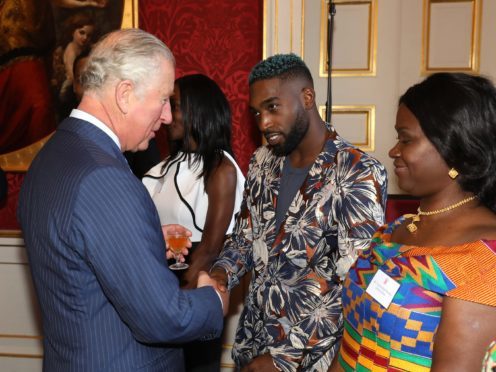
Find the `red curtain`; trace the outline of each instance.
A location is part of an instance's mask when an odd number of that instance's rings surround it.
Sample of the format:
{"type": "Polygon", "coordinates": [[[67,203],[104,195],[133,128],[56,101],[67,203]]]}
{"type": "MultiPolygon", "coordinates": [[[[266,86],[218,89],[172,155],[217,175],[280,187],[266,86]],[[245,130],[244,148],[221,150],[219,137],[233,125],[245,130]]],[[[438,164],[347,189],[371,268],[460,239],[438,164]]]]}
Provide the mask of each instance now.
{"type": "Polygon", "coordinates": [[[0,69],[0,154],[6,153],[17,150],[32,144],[46,136],[55,130],[56,126],[55,114],[45,65],[42,59],[33,56],[15,59],[0,69]]]}
{"type": "MultiPolygon", "coordinates": [[[[251,154],[261,144],[261,137],[248,110],[248,98],[249,94],[247,78],[251,69],[262,57],[263,3],[259,0],[170,0],[166,1],[156,0],[140,0],[139,5],[139,24],[141,28],[155,35],[165,42],[175,55],[177,68],[176,73],[177,77],[193,73],[203,73],[217,82],[229,100],[233,114],[232,143],[236,158],[242,170],[246,173],[251,154]]],[[[156,138],[162,151],[167,145],[164,131],[156,138]]]]}

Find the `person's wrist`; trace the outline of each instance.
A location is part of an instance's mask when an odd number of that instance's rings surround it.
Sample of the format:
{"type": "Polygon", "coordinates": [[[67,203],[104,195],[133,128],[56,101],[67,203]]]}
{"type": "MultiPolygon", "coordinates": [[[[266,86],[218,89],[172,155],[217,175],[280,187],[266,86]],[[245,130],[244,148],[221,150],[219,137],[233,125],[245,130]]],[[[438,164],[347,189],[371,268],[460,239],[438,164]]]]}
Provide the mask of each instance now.
{"type": "Polygon", "coordinates": [[[223,267],[219,266],[215,266],[209,270],[209,275],[213,278],[217,280],[223,280],[227,285],[228,277],[228,270],[223,267]]]}
{"type": "Polygon", "coordinates": [[[216,289],[220,291],[221,293],[225,293],[228,292],[228,273],[226,269],[220,266],[218,266],[211,268],[209,272],[209,276],[217,282],[217,284],[216,289]]]}
{"type": "Polygon", "coordinates": [[[210,274],[218,273],[227,275],[228,274],[227,269],[224,268],[224,267],[217,265],[215,265],[210,268],[209,273],[210,274]]]}

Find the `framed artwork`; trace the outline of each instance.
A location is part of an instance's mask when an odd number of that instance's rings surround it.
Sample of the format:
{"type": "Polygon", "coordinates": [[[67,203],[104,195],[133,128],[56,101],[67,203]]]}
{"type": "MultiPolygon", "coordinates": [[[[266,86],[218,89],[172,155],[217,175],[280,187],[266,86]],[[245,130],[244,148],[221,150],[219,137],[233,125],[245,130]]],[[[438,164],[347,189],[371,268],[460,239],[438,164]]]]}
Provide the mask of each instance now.
{"type": "MultiPolygon", "coordinates": [[[[332,124],[340,135],[350,141],[353,145],[359,147],[362,151],[373,152],[375,149],[375,113],[376,109],[375,105],[332,105],[332,124]]],[[[326,116],[326,106],[319,106],[319,111],[322,119],[325,120],[326,116]]]]}
{"type": "MultiPolygon", "coordinates": [[[[376,70],[378,1],[374,0],[333,0],[339,16],[335,20],[333,30],[332,70],[330,75],[338,77],[363,76],[376,76],[376,70]]],[[[321,17],[319,77],[328,77],[328,57],[327,53],[328,45],[328,1],[321,0],[321,17]]]]}
{"type": "Polygon", "coordinates": [[[78,103],[73,87],[74,74],[73,63],[88,52],[99,37],[116,29],[138,27],[138,0],[3,0],[0,9],[0,24],[8,31],[0,34],[0,134],[0,168],[6,173],[9,189],[7,199],[0,207],[0,236],[12,233],[10,221],[15,221],[15,207],[23,176],[29,167],[33,158],[56,129],[59,122],[63,120],[78,103]]]}
{"type": "Polygon", "coordinates": [[[471,73],[479,73],[482,18],[482,0],[424,0],[423,5],[422,57],[421,74],[426,75],[437,72],[447,71],[471,73]]]}
{"type": "Polygon", "coordinates": [[[0,167],[5,171],[21,172],[26,171],[33,157],[46,141],[57,125],[77,104],[73,95],[72,86],[73,75],[72,65],[76,57],[88,51],[93,43],[103,34],[122,27],[138,27],[138,0],[21,0],[23,7],[15,5],[20,0],[5,0],[0,12],[0,24],[10,26],[11,34],[0,35],[0,133],[0,167]],[[16,14],[21,8],[26,14],[16,14]],[[16,37],[16,31],[23,36],[16,37]]]}

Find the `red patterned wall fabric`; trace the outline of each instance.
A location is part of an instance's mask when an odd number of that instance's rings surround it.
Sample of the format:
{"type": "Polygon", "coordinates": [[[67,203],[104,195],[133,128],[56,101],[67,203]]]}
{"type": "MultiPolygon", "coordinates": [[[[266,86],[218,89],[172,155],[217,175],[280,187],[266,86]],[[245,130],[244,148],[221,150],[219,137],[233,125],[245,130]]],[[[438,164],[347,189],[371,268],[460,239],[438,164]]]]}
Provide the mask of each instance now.
{"type": "MultiPolygon", "coordinates": [[[[233,117],[232,143],[236,158],[242,170],[246,172],[251,155],[261,142],[261,137],[248,110],[248,87],[247,78],[251,68],[262,58],[263,5],[261,0],[139,0],[139,24],[141,28],[157,36],[170,47],[176,58],[176,73],[177,77],[193,73],[203,73],[214,79],[225,93],[231,105],[233,117]]],[[[157,138],[159,146],[163,146],[163,132],[157,138]]]]}

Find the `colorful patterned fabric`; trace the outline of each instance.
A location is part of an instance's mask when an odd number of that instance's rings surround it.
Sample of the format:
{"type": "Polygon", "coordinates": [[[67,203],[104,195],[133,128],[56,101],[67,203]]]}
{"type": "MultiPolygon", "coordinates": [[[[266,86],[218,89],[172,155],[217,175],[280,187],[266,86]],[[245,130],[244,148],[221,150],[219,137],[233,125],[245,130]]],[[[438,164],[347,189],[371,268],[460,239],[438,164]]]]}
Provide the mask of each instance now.
{"type": "Polygon", "coordinates": [[[490,345],[485,356],[483,364],[483,367],[482,371],[485,372],[496,372],[496,341],[493,341],[490,345]]]}
{"type": "Polygon", "coordinates": [[[252,159],[246,182],[244,199],[233,233],[226,243],[217,263],[228,271],[230,288],[238,283],[240,277],[251,271],[251,285],[240,320],[233,349],[233,358],[238,366],[243,366],[257,356],[269,352],[277,366],[284,371],[326,371],[337,350],[337,344],[342,332],[341,284],[338,275],[347,273],[358,252],[368,246],[373,233],[383,220],[386,197],[386,174],[383,166],[374,159],[340,139],[332,129],[323,150],[313,164],[305,181],[294,198],[279,230],[275,226],[275,213],[284,157],[275,157],[267,147],[258,148],[252,159]]]}
{"type": "Polygon", "coordinates": [[[443,295],[496,307],[496,297],[493,290],[496,279],[496,241],[483,240],[449,247],[420,247],[401,245],[390,241],[391,232],[404,221],[404,216],[393,223],[383,226],[373,237],[371,247],[363,252],[351,269],[345,281],[343,291],[343,305],[345,321],[343,339],[339,354],[339,362],[346,371],[360,370],[391,371],[426,371],[430,369],[433,349],[433,341],[441,316],[443,295]],[[398,282],[400,286],[387,310],[365,291],[379,269],[398,282]]]}

